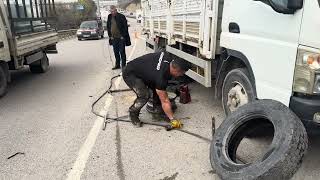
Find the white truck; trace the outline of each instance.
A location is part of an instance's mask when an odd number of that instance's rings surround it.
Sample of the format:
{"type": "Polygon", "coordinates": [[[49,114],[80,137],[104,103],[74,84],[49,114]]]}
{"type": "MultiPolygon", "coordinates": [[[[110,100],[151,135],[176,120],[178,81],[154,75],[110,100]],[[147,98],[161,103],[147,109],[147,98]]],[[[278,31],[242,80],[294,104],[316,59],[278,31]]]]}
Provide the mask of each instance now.
{"type": "Polygon", "coordinates": [[[52,27],[55,23],[55,7],[54,0],[37,1],[27,0],[2,0],[0,3],[0,97],[4,95],[7,91],[7,86],[11,79],[9,70],[17,70],[22,69],[25,65],[29,65],[31,73],[43,73],[47,71],[49,64],[47,53],[57,53],[56,45],[58,41],[58,35],[56,29],[52,27]]]}
{"type": "Polygon", "coordinates": [[[169,52],[190,62],[195,66],[186,74],[206,87],[214,86],[216,98],[221,98],[223,108],[227,116],[241,106],[255,99],[271,99],[279,101],[291,108],[304,121],[320,123],[320,23],[319,17],[320,11],[320,0],[142,0],[143,18],[143,28],[147,36],[147,47],[152,49],[165,48],[169,52]]]}

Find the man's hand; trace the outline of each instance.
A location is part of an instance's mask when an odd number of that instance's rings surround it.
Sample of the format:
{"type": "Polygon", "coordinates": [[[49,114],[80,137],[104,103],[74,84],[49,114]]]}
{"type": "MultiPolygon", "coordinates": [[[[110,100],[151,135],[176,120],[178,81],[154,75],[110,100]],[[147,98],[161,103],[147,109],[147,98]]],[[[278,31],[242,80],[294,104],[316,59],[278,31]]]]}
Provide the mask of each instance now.
{"type": "Polygon", "coordinates": [[[158,95],[162,105],[162,108],[165,113],[170,120],[173,120],[174,119],[173,112],[171,107],[171,103],[169,98],[167,92],[163,90],[160,90],[156,89],[156,91],[158,95]]]}

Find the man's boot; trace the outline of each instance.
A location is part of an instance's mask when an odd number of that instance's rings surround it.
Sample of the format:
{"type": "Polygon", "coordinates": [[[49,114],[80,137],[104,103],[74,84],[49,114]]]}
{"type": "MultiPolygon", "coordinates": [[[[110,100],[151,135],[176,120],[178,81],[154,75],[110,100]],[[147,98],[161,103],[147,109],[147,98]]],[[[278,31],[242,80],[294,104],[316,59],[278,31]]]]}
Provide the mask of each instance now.
{"type": "Polygon", "coordinates": [[[129,112],[129,116],[132,123],[134,125],[138,127],[142,127],[143,123],[140,121],[139,117],[139,113],[135,112],[129,112]]]}

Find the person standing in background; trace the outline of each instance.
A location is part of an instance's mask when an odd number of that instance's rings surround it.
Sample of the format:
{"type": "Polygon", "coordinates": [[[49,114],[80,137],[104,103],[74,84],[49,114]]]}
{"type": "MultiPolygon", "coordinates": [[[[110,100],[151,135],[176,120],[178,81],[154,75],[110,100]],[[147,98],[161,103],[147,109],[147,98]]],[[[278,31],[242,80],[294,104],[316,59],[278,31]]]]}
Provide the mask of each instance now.
{"type": "Polygon", "coordinates": [[[116,61],[115,67],[112,68],[112,70],[123,68],[126,66],[126,56],[125,47],[131,45],[131,42],[130,37],[128,31],[128,26],[126,17],[122,14],[117,12],[116,6],[112,5],[111,7],[110,5],[110,14],[108,15],[107,24],[107,28],[109,39],[109,44],[113,46],[114,53],[116,61]],[[121,62],[121,66],[120,68],[120,64],[121,62]]]}

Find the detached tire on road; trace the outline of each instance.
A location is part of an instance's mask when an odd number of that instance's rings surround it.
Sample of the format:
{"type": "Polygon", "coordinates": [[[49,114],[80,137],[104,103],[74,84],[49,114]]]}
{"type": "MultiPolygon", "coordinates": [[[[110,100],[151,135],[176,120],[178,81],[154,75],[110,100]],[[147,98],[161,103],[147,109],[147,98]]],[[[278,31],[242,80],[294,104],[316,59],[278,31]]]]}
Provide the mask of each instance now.
{"type": "Polygon", "coordinates": [[[5,72],[3,68],[0,66],[0,97],[3,97],[7,92],[7,77],[5,72]]]}
{"type": "Polygon", "coordinates": [[[224,111],[227,117],[229,115],[243,105],[252,101],[255,100],[256,96],[254,92],[254,88],[252,82],[250,81],[249,74],[246,68],[238,68],[230,71],[226,76],[223,83],[222,92],[222,104],[224,111]]]}
{"type": "Polygon", "coordinates": [[[307,134],[303,125],[299,118],[290,110],[284,105],[276,101],[270,100],[259,100],[242,106],[228,117],[222,123],[215,133],[210,149],[210,159],[213,167],[222,180],[286,180],[291,178],[300,166],[303,158],[306,153],[308,145],[307,134]],[[237,161],[236,153],[239,145],[248,132],[248,129],[254,128],[264,123],[272,123],[274,130],[274,134],[273,139],[269,147],[263,157],[259,160],[250,164],[244,164],[237,161]]]}
{"type": "Polygon", "coordinates": [[[43,58],[29,65],[30,71],[33,73],[45,73],[49,68],[49,60],[46,54],[44,52],[44,54],[43,58]]]}

